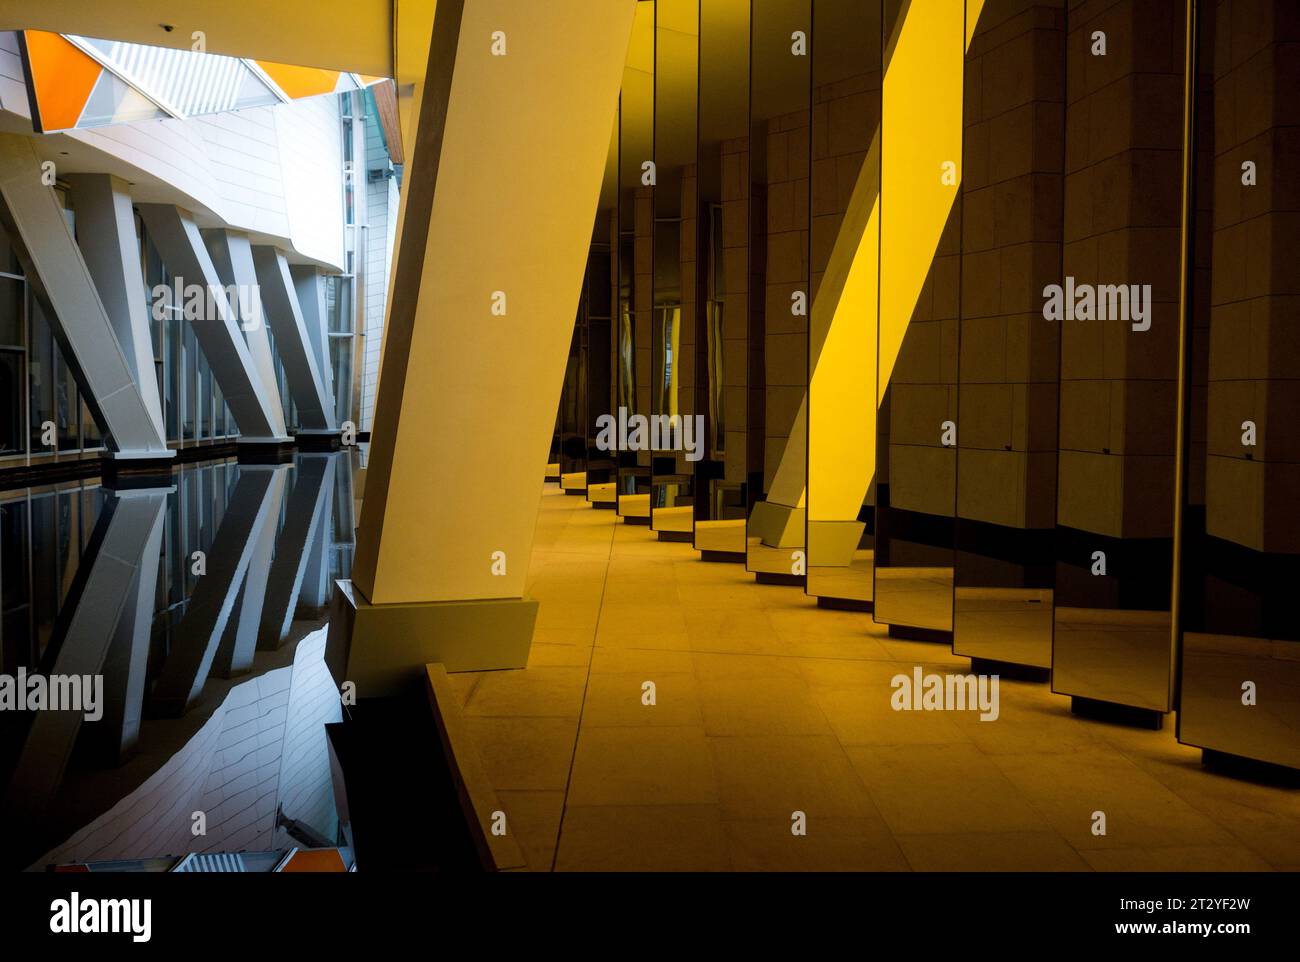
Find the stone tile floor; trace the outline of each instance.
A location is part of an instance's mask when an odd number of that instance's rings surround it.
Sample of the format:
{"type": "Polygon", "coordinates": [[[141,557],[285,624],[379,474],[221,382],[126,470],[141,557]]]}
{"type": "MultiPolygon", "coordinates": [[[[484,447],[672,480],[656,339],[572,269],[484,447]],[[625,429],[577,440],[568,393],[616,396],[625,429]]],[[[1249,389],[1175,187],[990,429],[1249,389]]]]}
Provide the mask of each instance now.
{"type": "Polygon", "coordinates": [[[799,588],[757,585],[741,565],[704,563],[689,544],[668,542],[545,485],[527,589],[541,604],[529,665],[525,670],[451,675],[475,744],[531,870],[1300,870],[1300,792],[1221,776],[1201,769],[1199,750],[1176,743],[1172,716],[1158,733],[1077,718],[1047,685],[1001,680],[999,719],[981,722],[977,712],[894,712],[890,679],[919,665],[927,672],[967,672],[970,664],[941,645],[892,639],[866,614],[821,609],[799,588]],[[1093,835],[1093,812],[1106,815],[1106,835],[1093,835]],[[795,811],[805,813],[806,835],[791,833],[795,811]],[[645,681],[655,683],[655,705],[641,703],[645,681]]]}

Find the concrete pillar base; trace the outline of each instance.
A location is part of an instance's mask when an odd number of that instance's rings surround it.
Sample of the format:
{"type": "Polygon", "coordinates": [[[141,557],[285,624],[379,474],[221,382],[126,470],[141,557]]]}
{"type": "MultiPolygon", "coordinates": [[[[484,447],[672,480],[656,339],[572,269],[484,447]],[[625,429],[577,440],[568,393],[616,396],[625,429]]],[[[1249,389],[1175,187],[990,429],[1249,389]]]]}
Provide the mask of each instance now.
{"type": "Polygon", "coordinates": [[[294,450],[293,438],[239,438],[237,445],[238,461],[242,464],[277,464],[292,461],[294,450]]]}
{"type": "Polygon", "coordinates": [[[169,450],[163,455],[158,452],[149,452],[147,456],[124,455],[120,452],[106,452],[100,456],[101,479],[106,487],[117,489],[130,489],[168,486],[172,484],[172,469],[176,462],[175,451],[169,450]]]}
{"type": "Polygon", "coordinates": [[[338,580],[332,603],[325,659],[337,684],[354,682],[358,699],[396,695],[425,677],[427,664],[440,663],[450,672],[525,668],[538,607],[533,599],[501,599],[373,605],[350,580],[338,580]]]}
{"type": "Polygon", "coordinates": [[[294,441],[299,450],[316,452],[340,450],[341,444],[341,433],[337,430],[299,430],[294,437],[294,441]]]}

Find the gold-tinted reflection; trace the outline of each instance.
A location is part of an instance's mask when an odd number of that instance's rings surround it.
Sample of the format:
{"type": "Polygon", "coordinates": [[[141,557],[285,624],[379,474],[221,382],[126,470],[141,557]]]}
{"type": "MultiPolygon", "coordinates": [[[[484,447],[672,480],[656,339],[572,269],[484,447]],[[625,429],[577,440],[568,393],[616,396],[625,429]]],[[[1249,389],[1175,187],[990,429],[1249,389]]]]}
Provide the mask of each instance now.
{"type": "MultiPolygon", "coordinates": [[[[655,0],[644,0],[637,4],[620,97],[620,136],[618,166],[618,336],[617,359],[619,402],[630,417],[637,413],[647,418],[652,414],[653,242],[653,187],[643,181],[653,161],[655,37],[655,0]]],[[[619,516],[645,523],[649,522],[652,454],[649,450],[619,451],[617,510],[619,516]]]]}
{"type": "Polygon", "coordinates": [[[892,626],[947,632],[952,628],[952,523],[955,495],[957,332],[960,286],[960,162],[962,154],[962,102],[966,14],[964,0],[904,4],[891,0],[885,4],[885,24],[892,34],[883,87],[882,193],[879,343],[876,372],[879,397],[874,619],[892,626]]]}
{"type": "Polygon", "coordinates": [[[953,644],[956,654],[1042,669],[1051,665],[1058,382],[1060,324],[1042,318],[1041,291],[1060,278],[1064,118],[1065,0],[986,0],[967,53],[967,82],[971,87],[964,114],[967,149],[963,176],[962,295],[960,330],[957,504],[953,644]],[[1007,131],[1024,127],[1028,134],[1014,138],[1007,131]]]}
{"type": "Polygon", "coordinates": [[[1237,5],[1201,6],[1197,110],[1196,253],[1191,326],[1190,412],[1180,621],[1183,629],[1177,737],[1187,744],[1300,769],[1300,619],[1296,615],[1295,591],[1300,579],[1300,422],[1296,418],[1296,372],[1300,367],[1300,343],[1294,336],[1296,209],[1281,192],[1244,182],[1242,165],[1247,157],[1277,185],[1300,183],[1300,152],[1280,108],[1259,112],[1240,89],[1273,89],[1292,60],[1283,41],[1296,22],[1294,9],[1265,23],[1249,20],[1253,13],[1237,5]],[[1247,263],[1289,265],[1288,269],[1241,270],[1247,263]],[[1255,445],[1246,445],[1246,421],[1256,424],[1255,445]]]}
{"type": "Polygon", "coordinates": [[[1102,30],[1111,50],[1143,49],[1142,58],[1107,57],[1107,70],[1070,72],[1067,89],[1063,285],[1150,285],[1143,321],[1131,316],[1061,320],[1058,516],[1053,663],[1053,690],[1073,696],[1163,712],[1173,708],[1172,604],[1176,504],[1178,500],[1179,375],[1182,353],[1180,260],[1184,235],[1184,126],[1170,109],[1170,97],[1185,95],[1185,11],[1157,19],[1138,15],[1148,5],[1125,0],[1098,11],[1070,18],[1068,42],[1071,57],[1102,30]],[[1107,137],[1092,137],[1077,119],[1108,109],[1115,88],[1160,91],[1160,96],[1133,96],[1130,123],[1111,128],[1107,137]]]}
{"type": "Polygon", "coordinates": [[[654,192],[654,301],[652,359],[653,382],[652,405],[655,416],[678,419],[680,434],[663,442],[663,449],[654,453],[651,528],[671,538],[690,540],[693,532],[695,490],[693,453],[685,447],[704,443],[695,430],[696,325],[697,273],[696,239],[697,177],[696,169],[699,33],[699,0],[656,0],[654,145],[656,184],[654,192]]]}
{"type": "Polygon", "coordinates": [[[817,0],[814,25],[810,262],[812,292],[808,402],[808,594],[866,604],[873,596],[874,520],[870,489],[874,471],[874,385],[861,368],[875,353],[879,244],[881,4],[856,0],[817,0]]]}
{"type": "Polygon", "coordinates": [[[747,184],[748,150],[750,4],[744,0],[700,0],[698,145],[697,150],[698,260],[696,410],[705,416],[705,457],[695,465],[696,491],[694,546],[709,558],[744,559],[747,504],[747,397],[749,344],[748,297],[749,216],[747,184]]]}
{"type": "Polygon", "coordinates": [[[800,451],[806,443],[806,429],[795,426],[806,415],[808,266],[811,58],[809,41],[812,21],[810,0],[785,0],[754,5],[750,43],[752,60],[750,118],[750,211],[754,228],[750,262],[752,310],[758,313],[751,319],[748,479],[754,501],[746,528],[747,568],[760,574],[802,578],[807,568],[804,553],[805,503],[805,457],[786,456],[787,444],[800,451]]]}

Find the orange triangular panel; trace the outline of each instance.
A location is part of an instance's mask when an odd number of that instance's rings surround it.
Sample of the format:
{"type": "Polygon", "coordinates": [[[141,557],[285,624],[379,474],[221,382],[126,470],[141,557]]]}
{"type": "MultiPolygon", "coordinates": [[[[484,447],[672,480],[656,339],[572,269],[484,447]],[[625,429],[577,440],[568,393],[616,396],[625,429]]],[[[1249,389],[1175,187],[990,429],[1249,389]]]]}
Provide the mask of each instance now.
{"type": "Polygon", "coordinates": [[[25,46],[32,83],[32,98],[35,111],[34,124],[41,132],[74,129],[101,72],[101,66],[59,34],[30,30],[25,32],[25,46]]]}
{"type": "Polygon", "coordinates": [[[258,60],[258,65],[290,99],[296,99],[335,92],[339,79],[339,71],[289,65],[258,60]]]}

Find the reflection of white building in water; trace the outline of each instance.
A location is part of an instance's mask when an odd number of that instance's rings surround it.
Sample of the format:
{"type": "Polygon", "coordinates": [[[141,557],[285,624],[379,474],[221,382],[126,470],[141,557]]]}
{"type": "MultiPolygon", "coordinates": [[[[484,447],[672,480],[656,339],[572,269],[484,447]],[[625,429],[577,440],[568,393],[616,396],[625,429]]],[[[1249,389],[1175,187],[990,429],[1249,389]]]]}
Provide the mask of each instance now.
{"type": "Polygon", "coordinates": [[[299,642],[292,666],[273,670],[235,687],[191,740],[140,787],[30,866],[37,871],[54,864],[214,852],[261,851],[298,846],[279,823],[278,814],[305,824],[332,843],[338,832],[324,725],[341,720],[340,698],[323,660],[326,633],[323,628],[299,642]],[[194,813],[206,816],[206,835],[194,835],[194,813]]]}

